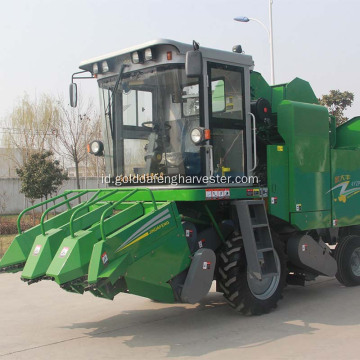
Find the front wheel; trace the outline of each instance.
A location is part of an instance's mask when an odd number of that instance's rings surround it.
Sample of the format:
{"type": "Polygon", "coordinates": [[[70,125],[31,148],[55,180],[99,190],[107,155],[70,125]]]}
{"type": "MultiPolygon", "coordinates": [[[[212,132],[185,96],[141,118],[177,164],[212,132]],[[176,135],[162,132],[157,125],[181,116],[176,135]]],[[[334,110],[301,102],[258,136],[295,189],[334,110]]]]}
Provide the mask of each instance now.
{"type": "Polygon", "coordinates": [[[346,286],[353,286],[360,285],[360,235],[349,235],[340,240],[340,241],[337,245],[335,251],[335,257],[338,266],[338,270],[336,276],[339,282],[346,286]]]}
{"type": "Polygon", "coordinates": [[[283,247],[276,234],[272,234],[275,251],[275,256],[276,264],[279,274],[271,277],[259,280],[252,276],[248,273],[245,252],[241,237],[238,233],[234,233],[225,243],[219,256],[218,277],[218,285],[222,290],[227,301],[235,310],[247,315],[258,315],[266,313],[277,306],[277,302],[281,299],[283,290],[286,283],[287,268],[286,267],[286,257],[284,253],[283,247]]]}

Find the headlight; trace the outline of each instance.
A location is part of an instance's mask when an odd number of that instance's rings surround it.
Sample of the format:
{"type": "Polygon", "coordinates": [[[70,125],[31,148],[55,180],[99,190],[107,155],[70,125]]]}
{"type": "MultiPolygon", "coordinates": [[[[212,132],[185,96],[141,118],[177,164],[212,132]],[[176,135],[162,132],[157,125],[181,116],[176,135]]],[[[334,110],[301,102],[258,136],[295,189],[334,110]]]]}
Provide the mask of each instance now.
{"type": "Polygon", "coordinates": [[[102,69],[103,73],[105,73],[109,71],[109,67],[107,61],[103,61],[102,64],[102,69]]]}
{"type": "Polygon", "coordinates": [[[98,65],[99,64],[95,63],[93,65],[93,74],[98,74],[98,65]]]}
{"type": "Polygon", "coordinates": [[[133,63],[136,64],[140,62],[140,59],[139,52],[136,51],[131,54],[132,60],[133,63]]]}
{"type": "Polygon", "coordinates": [[[210,131],[211,130],[200,127],[199,127],[192,129],[190,136],[195,145],[198,145],[202,142],[206,140],[210,140],[211,136],[210,131]]]}
{"type": "Polygon", "coordinates": [[[192,130],[191,135],[191,139],[195,144],[199,144],[201,142],[202,138],[202,133],[199,128],[196,128],[192,130]]]}
{"type": "Polygon", "coordinates": [[[88,145],[88,152],[96,156],[102,156],[103,154],[104,147],[102,142],[97,140],[93,141],[88,145]]]}
{"type": "Polygon", "coordinates": [[[152,49],[151,48],[147,48],[144,53],[145,62],[146,61],[148,61],[153,59],[152,49]]]}

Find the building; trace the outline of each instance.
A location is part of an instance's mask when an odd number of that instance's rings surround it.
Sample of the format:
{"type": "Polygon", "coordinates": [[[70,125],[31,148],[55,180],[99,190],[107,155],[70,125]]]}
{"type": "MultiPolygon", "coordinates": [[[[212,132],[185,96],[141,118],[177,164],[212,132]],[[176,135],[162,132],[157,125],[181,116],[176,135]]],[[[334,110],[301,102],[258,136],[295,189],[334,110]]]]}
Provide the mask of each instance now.
{"type": "Polygon", "coordinates": [[[4,148],[0,147],[0,178],[10,178],[17,177],[16,170],[16,169],[19,165],[23,163],[23,155],[20,149],[14,148],[4,148]]]}

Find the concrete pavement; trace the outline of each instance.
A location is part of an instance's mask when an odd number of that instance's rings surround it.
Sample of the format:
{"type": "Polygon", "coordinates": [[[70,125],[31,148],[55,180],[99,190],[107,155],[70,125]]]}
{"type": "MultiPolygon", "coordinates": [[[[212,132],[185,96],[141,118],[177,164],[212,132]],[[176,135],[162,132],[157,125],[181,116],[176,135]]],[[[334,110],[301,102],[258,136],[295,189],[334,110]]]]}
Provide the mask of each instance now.
{"type": "Polygon", "coordinates": [[[278,308],[270,314],[257,317],[245,317],[236,313],[226,305],[221,294],[211,292],[199,305],[165,305],[127,294],[120,294],[113,302],[96,298],[89,294],[82,295],[70,294],[60,289],[55,283],[44,281],[30,286],[20,281],[19,274],[0,274],[0,359],[7,359],[159,359],[163,358],[200,359],[359,359],[360,319],[359,303],[360,288],[344,288],[334,279],[323,278],[303,288],[291,286],[287,287],[278,308]]]}

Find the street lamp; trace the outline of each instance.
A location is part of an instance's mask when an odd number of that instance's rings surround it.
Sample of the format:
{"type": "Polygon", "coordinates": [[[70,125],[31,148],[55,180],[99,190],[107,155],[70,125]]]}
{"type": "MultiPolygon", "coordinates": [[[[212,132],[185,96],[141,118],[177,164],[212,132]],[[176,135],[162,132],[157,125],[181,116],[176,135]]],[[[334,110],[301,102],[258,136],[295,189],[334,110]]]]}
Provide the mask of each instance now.
{"type": "Polygon", "coordinates": [[[273,86],[275,82],[274,67],[274,62],[273,41],[273,35],[272,14],[272,8],[273,0],[269,0],[269,26],[270,24],[269,30],[264,23],[257,19],[243,16],[234,18],[235,21],[241,22],[245,22],[254,21],[260,24],[266,31],[268,35],[269,42],[270,48],[270,53],[271,75],[271,83],[273,86]]]}

